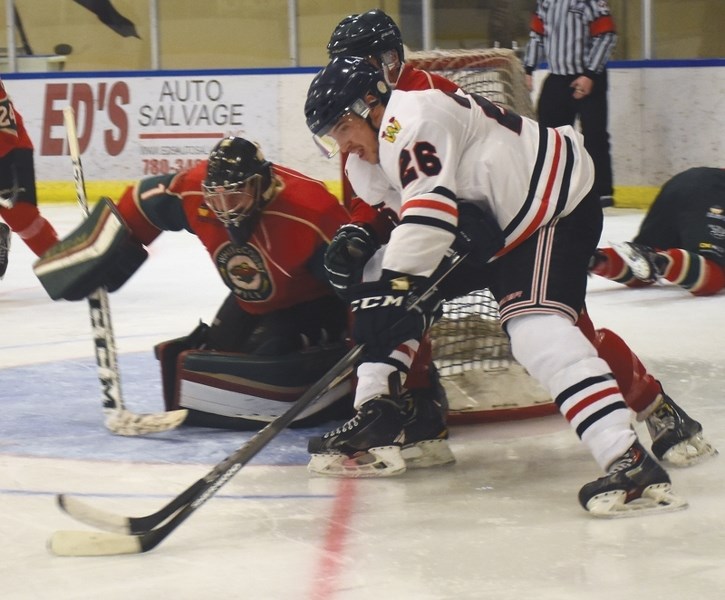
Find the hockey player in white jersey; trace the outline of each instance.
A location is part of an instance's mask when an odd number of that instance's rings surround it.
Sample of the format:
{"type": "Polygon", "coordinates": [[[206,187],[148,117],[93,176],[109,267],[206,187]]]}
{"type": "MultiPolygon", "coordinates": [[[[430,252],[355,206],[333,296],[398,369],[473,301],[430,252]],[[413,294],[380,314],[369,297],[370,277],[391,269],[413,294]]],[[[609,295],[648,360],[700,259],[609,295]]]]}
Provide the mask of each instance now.
{"type": "Polygon", "coordinates": [[[500,306],[501,322],[510,338],[513,355],[548,391],[606,475],[582,487],[578,496],[583,507],[598,516],[613,516],[684,508],[687,503],[672,492],[668,474],[644,449],[630,425],[630,413],[606,362],[574,324],[584,304],[588,261],[601,235],[602,213],[598,198],[591,191],[595,171],[580,134],[569,126],[552,129],[503,109],[479,96],[431,90],[412,92],[392,91],[377,69],[361,58],[335,58],[315,77],[309,89],[305,109],[308,127],[323,145],[350,153],[380,168],[397,193],[400,221],[383,253],[381,278],[352,286],[349,295],[354,316],[353,337],[365,346],[365,359],[357,371],[356,416],[341,427],[309,442],[313,460],[342,463],[342,475],[361,476],[396,474],[406,469],[399,450],[403,440],[399,390],[423,332],[429,327],[440,305],[434,297],[410,310],[405,309],[444,272],[451,246],[463,247],[468,256],[439,283],[439,301],[489,286],[500,306]]]}

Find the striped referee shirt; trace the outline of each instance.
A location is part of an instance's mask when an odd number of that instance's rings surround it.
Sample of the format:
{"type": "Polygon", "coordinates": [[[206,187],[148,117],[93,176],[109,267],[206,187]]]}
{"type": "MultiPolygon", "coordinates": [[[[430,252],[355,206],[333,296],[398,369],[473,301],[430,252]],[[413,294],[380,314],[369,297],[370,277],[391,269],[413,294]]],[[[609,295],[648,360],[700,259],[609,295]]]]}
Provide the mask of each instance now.
{"type": "Polygon", "coordinates": [[[616,42],[615,26],[606,0],[537,0],[536,9],[531,22],[530,38],[524,57],[524,66],[527,73],[531,73],[539,64],[542,48],[548,60],[550,72],[559,75],[586,75],[590,77],[602,71],[610,57],[616,42]]]}

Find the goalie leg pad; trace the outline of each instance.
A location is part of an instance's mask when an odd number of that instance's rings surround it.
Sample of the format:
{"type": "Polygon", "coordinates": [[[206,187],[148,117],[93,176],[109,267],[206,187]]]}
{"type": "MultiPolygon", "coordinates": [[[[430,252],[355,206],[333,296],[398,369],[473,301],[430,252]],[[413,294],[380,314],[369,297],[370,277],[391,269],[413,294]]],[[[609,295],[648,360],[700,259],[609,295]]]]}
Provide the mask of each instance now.
{"type": "Polygon", "coordinates": [[[202,347],[207,341],[209,326],[201,321],[189,335],[158,343],[154,348],[155,356],[160,363],[164,403],[167,411],[178,409],[178,391],[177,362],[181,353],[188,350],[202,347]]]}
{"type": "MultiPolygon", "coordinates": [[[[283,413],[314,383],[345,355],[347,349],[342,343],[279,356],[262,356],[238,353],[212,352],[193,350],[183,352],[179,358],[178,368],[179,386],[178,407],[190,409],[185,424],[241,430],[254,430],[259,429],[283,413]]],[[[351,412],[352,377],[348,376],[325,393],[294,420],[293,426],[309,426],[321,423],[333,418],[343,418],[351,412]]]]}
{"type": "Polygon", "coordinates": [[[85,298],[102,286],[110,292],[117,290],[129,279],[147,258],[148,253],[128,228],[113,202],[108,198],[101,198],[85,221],[75,230],[43,254],[33,267],[34,272],[52,299],[79,300],[85,298]]]}

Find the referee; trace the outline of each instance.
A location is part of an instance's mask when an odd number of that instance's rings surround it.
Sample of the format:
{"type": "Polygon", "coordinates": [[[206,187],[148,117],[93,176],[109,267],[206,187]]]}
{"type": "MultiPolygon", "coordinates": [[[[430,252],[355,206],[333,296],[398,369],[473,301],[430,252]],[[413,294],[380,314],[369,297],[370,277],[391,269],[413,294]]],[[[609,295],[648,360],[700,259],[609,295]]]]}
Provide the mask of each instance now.
{"type": "Polygon", "coordinates": [[[527,86],[532,89],[531,74],[539,63],[542,49],[548,61],[550,73],[544,81],[538,103],[538,121],[545,126],[554,127],[571,124],[579,117],[586,148],[592,157],[596,171],[594,187],[603,207],[613,206],[613,188],[608,121],[608,84],[606,66],[616,42],[615,26],[606,0],[537,0],[535,12],[532,17],[530,36],[524,58],[527,86]]]}

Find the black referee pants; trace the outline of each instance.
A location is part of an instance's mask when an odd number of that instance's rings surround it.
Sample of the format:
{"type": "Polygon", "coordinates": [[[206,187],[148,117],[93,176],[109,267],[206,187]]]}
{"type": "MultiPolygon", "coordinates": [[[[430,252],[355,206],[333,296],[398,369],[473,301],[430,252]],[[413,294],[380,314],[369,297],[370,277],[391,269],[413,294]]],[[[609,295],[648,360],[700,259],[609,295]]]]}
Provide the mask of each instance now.
{"type": "Polygon", "coordinates": [[[571,84],[577,77],[576,75],[548,75],[543,84],[538,105],[538,119],[540,124],[549,127],[556,127],[566,125],[573,125],[578,115],[586,148],[593,160],[595,168],[595,179],[593,190],[600,197],[613,195],[613,183],[608,126],[608,80],[606,70],[595,77],[591,94],[580,100],[574,100],[571,84]]]}

